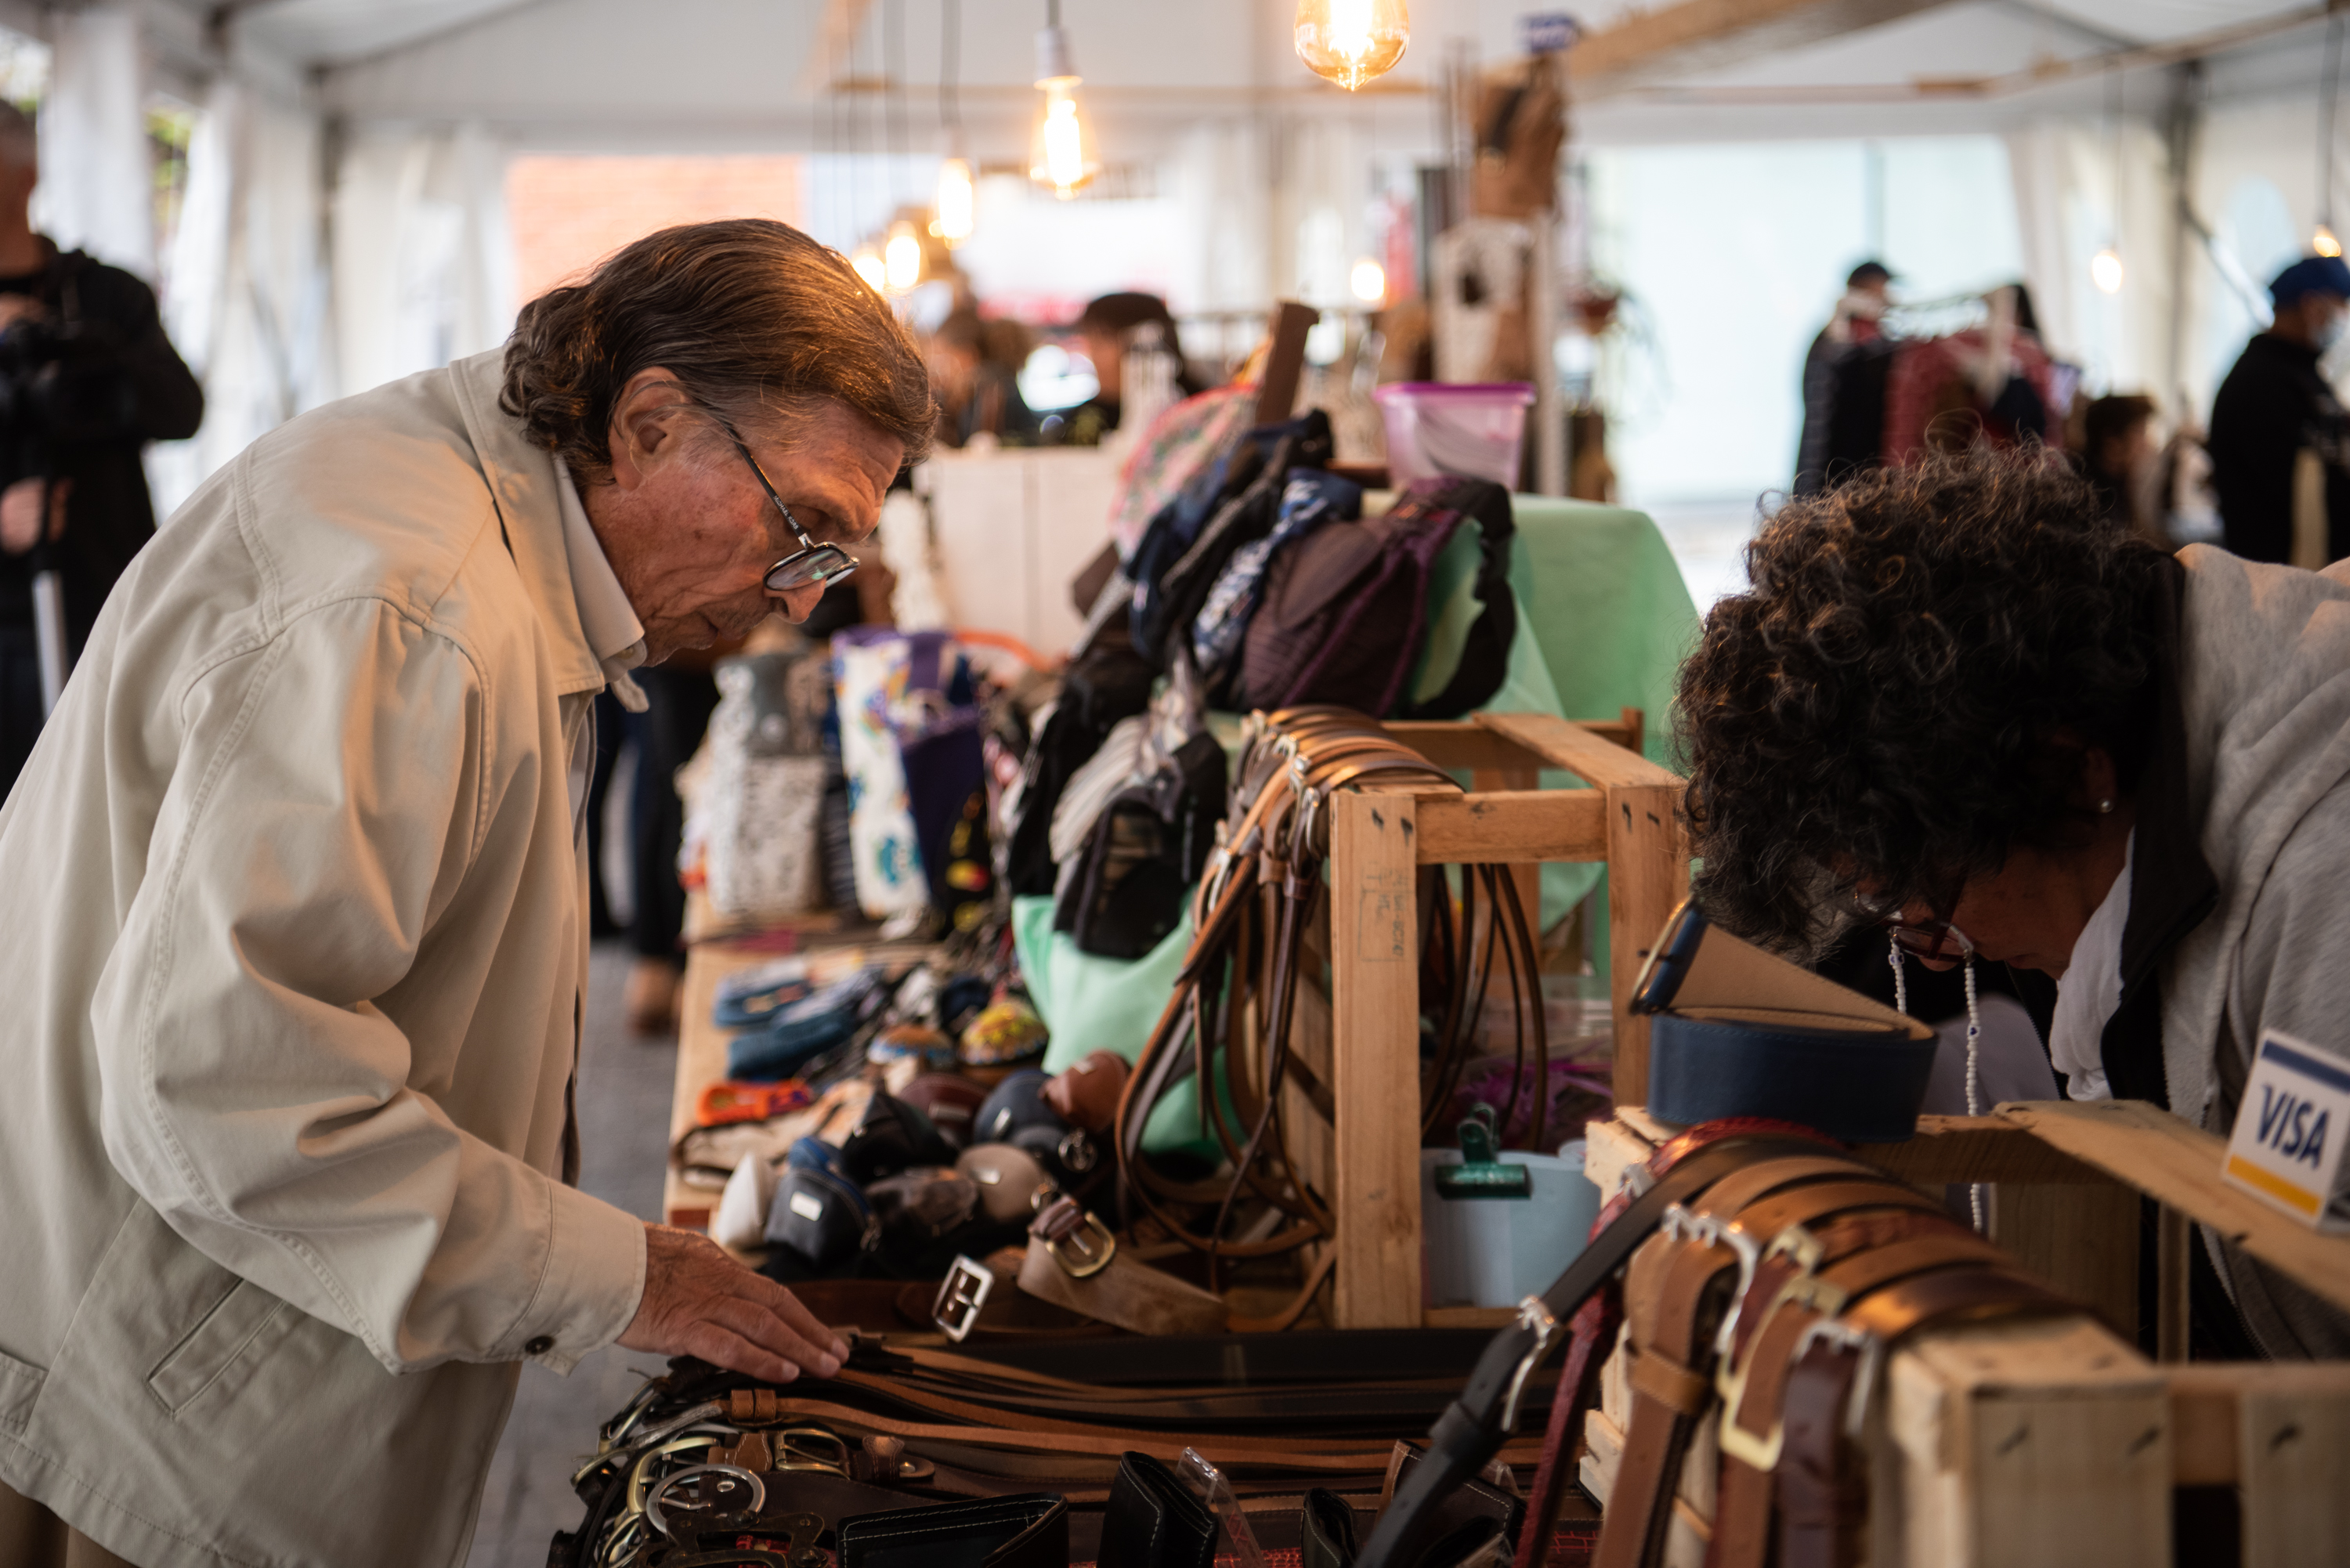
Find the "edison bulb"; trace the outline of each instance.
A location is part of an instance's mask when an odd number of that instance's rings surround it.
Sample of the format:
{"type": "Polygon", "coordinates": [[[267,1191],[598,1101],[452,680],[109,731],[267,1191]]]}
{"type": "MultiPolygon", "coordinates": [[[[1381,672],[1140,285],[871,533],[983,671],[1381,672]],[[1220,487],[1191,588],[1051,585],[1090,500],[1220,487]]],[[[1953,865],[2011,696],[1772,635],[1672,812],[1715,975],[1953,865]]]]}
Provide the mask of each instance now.
{"type": "Polygon", "coordinates": [[[920,242],[910,223],[902,221],[892,225],[883,248],[883,275],[886,291],[894,295],[908,293],[920,282],[923,260],[920,242]]]}
{"type": "Polygon", "coordinates": [[[2344,253],[2341,242],[2328,225],[2321,223],[2316,228],[2313,236],[2312,248],[2314,254],[2323,257],[2341,257],[2344,253]]]}
{"type": "Polygon", "coordinates": [[[2090,262],[2091,279],[2100,290],[2109,295],[2118,294],[2123,283],[2124,268],[2121,258],[2111,245],[2097,253],[2090,262]]]}
{"type": "Polygon", "coordinates": [[[886,264],[881,256],[869,244],[859,247],[851,258],[851,266],[862,282],[876,294],[884,293],[887,282],[886,264]]]}
{"type": "Polygon", "coordinates": [[[1094,160],[1075,91],[1080,78],[1072,76],[1051,78],[1039,82],[1043,100],[1032,140],[1030,178],[1039,184],[1049,186],[1059,199],[1068,200],[1098,172],[1098,163],[1094,160]]]}
{"type": "Polygon", "coordinates": [[[941,167],[935,203],[936,214],[931,232],[951,248],[970,237],[974,229],[975,196],[971,167],[966,161],[959,157],[947,159],[941,167]]]}
{"type": "Polygon", "coordinates": [[[1376,260],[1365,258],[1355,263],[1350,275],[1350,286],[1356,297],[1366,304],[1378,304],[1386,298],[1387,279],[1383,269],[1376,260]]]}
{"type": "Polygon", "coordinates": [[[1295,27],[1295,52],[1314,72],[1351,91],[1390,69],[1402,57],[1409,38],[1406,0],[1298,0],[1295,27]]]}

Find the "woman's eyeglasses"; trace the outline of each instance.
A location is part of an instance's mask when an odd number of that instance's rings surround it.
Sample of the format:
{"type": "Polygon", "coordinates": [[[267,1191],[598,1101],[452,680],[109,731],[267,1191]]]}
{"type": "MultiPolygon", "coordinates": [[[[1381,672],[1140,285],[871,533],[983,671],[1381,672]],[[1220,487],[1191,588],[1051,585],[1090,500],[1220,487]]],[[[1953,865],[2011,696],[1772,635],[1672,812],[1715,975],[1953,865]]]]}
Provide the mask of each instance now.
{"type": "Polygon", "coordinates": [[[1947,922],[1936,921],[1910,924],[1890,919],[1885,923],[1893,944],[1905,954],[1929,962],[1956,964],[1973,955],[1974,945],[1960,930],[1947,922]]]}
{"type": "Polygon", "coordinates": [[[767,592],[779,594],[811,587],[827,586],[851,576],[858,563],[839,545],[815,542],[797,521],[738,434],[729,426],[726,432],[802,547],[771,566],[762,579],[767,592]]]}

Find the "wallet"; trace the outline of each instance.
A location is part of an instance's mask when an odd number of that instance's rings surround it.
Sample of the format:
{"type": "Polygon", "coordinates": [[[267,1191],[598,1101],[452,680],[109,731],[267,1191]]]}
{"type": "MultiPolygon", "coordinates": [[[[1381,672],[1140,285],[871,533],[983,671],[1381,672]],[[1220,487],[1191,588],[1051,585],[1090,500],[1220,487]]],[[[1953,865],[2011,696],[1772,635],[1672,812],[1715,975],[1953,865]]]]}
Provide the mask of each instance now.
{"type": "Polygon", "coordinates": [[[1301,1568],[1353,1568],[1358,1551],[1353,1509],[1341,1495],[1324,1488],[1308,1489],[1302,1500],[1300,1529],[1301,1568]]]}
{"type": "Polygon", "coordinates": [[[868,1514],[839,1521],[837,1531],[838,1568],[1068,1568],[1068,1511],[1066,1501],[1057,1494],[1031,1493],[868,1514]]]}
{"type": "Polygon", "coordinates": [[[1122,1454],[1121,1464],[1107,1501],[1097,1568],[1213,1568],[1218,1525],[1208,1507],[1161,1461],[1136,1450],[1122,1454]]]}

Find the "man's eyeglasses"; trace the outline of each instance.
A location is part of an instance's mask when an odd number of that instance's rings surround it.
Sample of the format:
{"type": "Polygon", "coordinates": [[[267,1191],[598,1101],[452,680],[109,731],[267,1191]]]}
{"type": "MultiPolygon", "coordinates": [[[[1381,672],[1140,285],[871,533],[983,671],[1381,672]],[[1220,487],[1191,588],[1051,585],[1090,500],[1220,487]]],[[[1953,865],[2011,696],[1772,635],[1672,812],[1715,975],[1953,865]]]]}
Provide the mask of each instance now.
{"type": "Polygon", "coordinates": [[[806,587],[827,586],[848,577],[857,568],[858,561],[838,545],[815,542],[800,524],[740,437],[730,426],[726,432],[802,547],[768,568],[762,581],[767,592],[780,594],[806,587]]]}

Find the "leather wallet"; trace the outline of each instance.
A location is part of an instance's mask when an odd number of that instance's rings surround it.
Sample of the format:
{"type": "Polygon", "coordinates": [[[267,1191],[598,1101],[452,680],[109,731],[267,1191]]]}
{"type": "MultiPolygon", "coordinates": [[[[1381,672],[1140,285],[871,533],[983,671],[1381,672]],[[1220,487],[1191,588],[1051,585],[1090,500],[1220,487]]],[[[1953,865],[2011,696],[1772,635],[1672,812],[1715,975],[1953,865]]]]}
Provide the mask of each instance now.
{"type": "Polygon", "coordinates": [[[837,1530],[838,1568],[1068,1568],[1067,1501],[1057,1494],[1032,1493],[869,1514],[841,1521],[837,1530]]]}
{"type": "Polygon", "coordinates": [[[1213,1568],[1218,1527],[1212,1513],[1166,1465],[1148,1454],[1129,1450],[1124,1454],[1106,1507],[1097,1568],[1213,1568]]]}
{"type": "Polygon", "coordinates": [[[783,1172],[768,1213],[764,1234],[769,1242],[792,1249],[813,1269],[826,1271],[879,1243],[881,1229],[871,1206],[859,1188],[829,1170],[794,1166],[783,1172]]]}
{"type": "Polygon", "coordinates": [[[1353,1568],[1358,1550],[1354,1525],[1354,1511],[1342,1496],[1325,1488],[1308,1489],[1302,1500],[1300,1532],[1301,1568],[1353,1568]]]}

